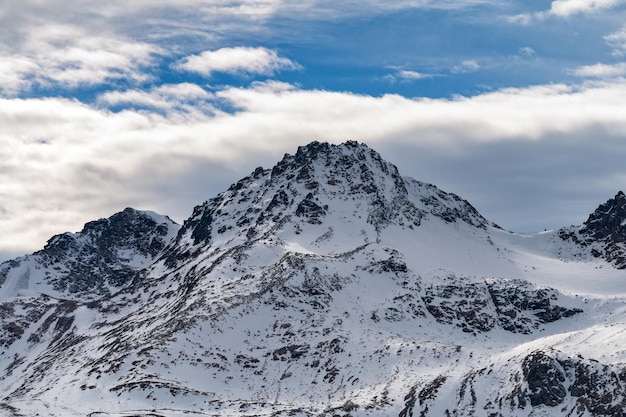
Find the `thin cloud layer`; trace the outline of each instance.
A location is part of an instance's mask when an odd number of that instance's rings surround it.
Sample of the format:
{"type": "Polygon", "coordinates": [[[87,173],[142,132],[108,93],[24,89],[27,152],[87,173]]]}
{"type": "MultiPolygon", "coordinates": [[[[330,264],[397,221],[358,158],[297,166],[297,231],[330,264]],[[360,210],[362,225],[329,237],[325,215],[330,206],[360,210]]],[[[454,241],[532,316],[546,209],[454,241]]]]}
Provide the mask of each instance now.
{"type": "Polygon", "coordinates": [[[111,91],[100,95],[98,99],[98,103],[108,106],[119,106],[139,108],[144,107],[155,109],[159,109],[170,112],[176,110],[180,112],[215,111],[214,107],[209,104],[210,100],[214,98],[214,95],[195,84],[189,83],[180,83],[163,85],[153,88],[149,91],[136,89],[124,91],[111,91]]]}
{"type": "Polygon", "coordinates": [[[610,65],[606,64],[596,63],[598,64],[584,66],[580,67],[573,71],[576,76],[583,77],[606,79],[607,78],[620,78],[626,76],[626,63],[619,63],[610,65]]]}
{"type": "Polygon", "coordinates": [[[398,77],[405,80],[415,80],[427,78],[431,78],[434,76],[431,74],[426,74],[415,71],[407,70],[403,70],[398,72],[398,77]]]}
{"type": "Polygon", "coordinates": [[[606,41],[613,49],[613,55],[620,57],[626,55],[626,25],[619,30],[604,37],[606,41]]]}
{"type": "Polygon", "coordinates": [[[462,73],[476,71],[480,69],[481,68],[479,64],[476,60],[472,59],[470,60],[465,60],[459,65],[457,65],[452,68],[452,72],[455,73],[462,73]]]}
{"type": "Polygon", "coordinates": [[[398,69],[397,71],[391,74],[387,74],[382,79],[391,83],[400,82],[411,82],[428,79],[438,76],[438,75],[403,69],[398,69]]]}

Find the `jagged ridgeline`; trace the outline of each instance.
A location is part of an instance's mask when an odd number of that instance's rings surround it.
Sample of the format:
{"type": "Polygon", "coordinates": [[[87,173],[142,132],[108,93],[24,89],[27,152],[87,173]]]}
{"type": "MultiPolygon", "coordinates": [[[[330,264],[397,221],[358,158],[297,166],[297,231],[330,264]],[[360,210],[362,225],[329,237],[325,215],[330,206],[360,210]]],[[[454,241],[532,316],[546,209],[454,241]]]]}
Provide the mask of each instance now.
{"type": "Polygon", "coordinates": [[[353,141],[337,145],[314,142],[286,156],[271,169],[258,168],[226,190],[196,207],[181,227],[164,215],[131,209],[86,224],[82,231],[53,236],[43,250],[0,265],[0,412],[10,416],[52,415],[106,417],[151,416],[511,416],[623,416],[626,404],[625,300],[622,296],[626,215],[623,192],[599,207],[583,225],[532,235],[508,232],[486,219],[465,199],[400,174],[397,168],[365,145],[353,141]],[[586,288],[579,296],[572,288],[586,288]]]}
{"type": "Polygon", "coordinates": [[[578,245],[586,248],[590,248],[591,254],[595,257],[604,259],[611,263],[618,269],[626,269],[626,196],[621,190],[615,197],[600,205],[588,218],[581,227],[573,227],[561,229],[560,236],[563,240],[570,240],[578,245]]]}

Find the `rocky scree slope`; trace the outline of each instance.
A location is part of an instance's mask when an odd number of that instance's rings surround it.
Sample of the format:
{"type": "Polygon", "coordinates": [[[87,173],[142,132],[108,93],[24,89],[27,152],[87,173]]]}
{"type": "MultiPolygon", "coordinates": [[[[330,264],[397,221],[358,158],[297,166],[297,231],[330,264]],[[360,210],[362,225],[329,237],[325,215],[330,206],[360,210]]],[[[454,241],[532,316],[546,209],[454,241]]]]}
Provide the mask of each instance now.
{"type": "Polygon", "coordinates": [[[195,415],[288,416],[435,416],[618,415],[624,402],[623,353],[607,354],[606,346],[623,342],[617,330],[624,328],[623,300],[584,299],[530,283],[516,262],[508,233],[486,220],[464,199],[400,175],[397,169],[366,146],[352,141],[338,146],[315,142],[285,156],[271,171],[259,168],[221,194],[196,207],[180,229],[165,217],[128,210],[89,225],[80,233],[53,238],[43,251],[2,265],[0,311],[3,349],[0,353],[0,409],[16,415],[167,416],[195,415]]]}

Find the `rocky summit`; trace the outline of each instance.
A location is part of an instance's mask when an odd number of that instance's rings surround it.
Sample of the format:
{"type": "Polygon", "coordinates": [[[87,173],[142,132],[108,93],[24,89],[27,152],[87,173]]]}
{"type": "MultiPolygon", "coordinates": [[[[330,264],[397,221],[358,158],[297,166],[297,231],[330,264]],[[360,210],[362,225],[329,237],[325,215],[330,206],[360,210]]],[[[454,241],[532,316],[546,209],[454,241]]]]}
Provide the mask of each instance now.
{"type": "Polygon", "coordinates": [[[621,190],[615,197],[600,205],[588,218],[581,227],[573,226],[561,229],[559,235],[562,240],[574,242],[579,247],[584,248],[581,253],[605,260],[619,269],[626,269],[626,196],[621,190]]]}
{"type": "Polygon", "coordinates": [[[82,231],[54,236],[42,250],[0,265],[0,416],[168,417],[197,416],[455,416],[514,417],[525,416],[626,416],[626,250],[626,198],[622,192],[598,207],[584,224],[535,234],[510,233],[486,219],[465,199],[400,174],[397,168],[365,145],[353,141],[337,145],[314,142],[287,155],[271,169],[258,168],[226,190],[196,207],[180,227],[166,216],[129,209],[85,225],[82,231]]]}

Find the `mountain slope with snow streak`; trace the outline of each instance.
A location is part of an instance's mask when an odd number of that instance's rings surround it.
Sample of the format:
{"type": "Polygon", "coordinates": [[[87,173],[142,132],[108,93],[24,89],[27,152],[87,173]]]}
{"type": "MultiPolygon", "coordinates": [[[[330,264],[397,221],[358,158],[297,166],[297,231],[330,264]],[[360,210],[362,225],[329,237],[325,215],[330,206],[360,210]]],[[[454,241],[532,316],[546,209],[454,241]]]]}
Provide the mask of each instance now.
{"type": "Polygon", "coordinates": [[[52,238],[44,250],[0,266],[0,393],[0,411],[10,416],[337,416],[621,416],[626,406],[626,280],[621,264],[596,247],[621,246],[620,229],[625,220],[619,195],[600,207],[582,227],[530,235],[507,232],[484,218],[465,199],[403,176],[369,147],[352,141],[339,145],[313,142],[268,170],[261,168],[195,209],[180,228],[163,216],[129,209],[85,227],[82,233],[52,238]],[[32,272],[24,278],[25,264],[32,272]]]}

